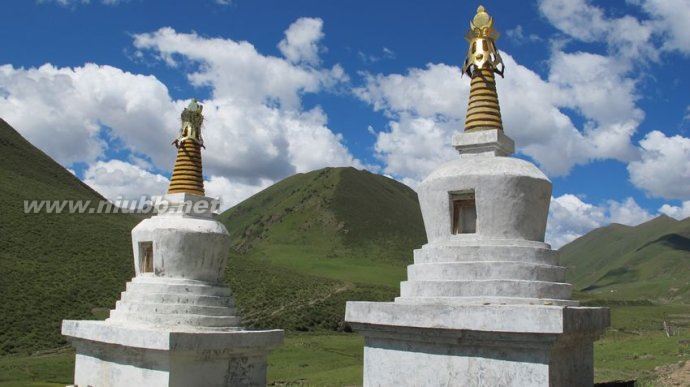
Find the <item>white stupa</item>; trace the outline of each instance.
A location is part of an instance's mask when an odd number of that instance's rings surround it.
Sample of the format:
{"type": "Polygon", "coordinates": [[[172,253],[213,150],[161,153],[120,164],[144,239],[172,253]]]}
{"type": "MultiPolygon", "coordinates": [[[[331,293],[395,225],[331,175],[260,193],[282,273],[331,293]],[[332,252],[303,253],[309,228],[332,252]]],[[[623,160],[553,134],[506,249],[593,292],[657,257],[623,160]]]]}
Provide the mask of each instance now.
{"type": "Polygon", "coordinates": [[[225,227],[215,219],[216,200],[204,196],[200,147],[204,146],[201,138],[202,106],[193,101],[182,115],[182,134],[175,142],[178,152],[169,190],[157,207],[157,215],[143,221],[132,230],[135,274],[106,321],[63,321],[62,332],[76,348],[75,386],[262,386],[266,384],[266,358],[269,351],[282,343],[283,330],[252,331],[243,329],[233,301],[232,292],[223,282],[230,245],[230,237],[225,227]]]}
{"type": "Polygon", "coordinates": [[[565,268],[558,265],[558,254],[544,240],[552,186],[548,178],[532,163],[510,156],[514,151],[514,142],[504,134],[493,73],[503,74],[503,65],[495,44],[496,35],[492,18],[480,6],[468,34],[470,49],[463,70],[471,77],[471,89],[464,133],[456,134],[451,141],[461,156],[432,172],[419,186],[418,191],[428,243],[414,252],[414,264],[408,267],[408,280],[401,283],[400,296],[393,302],[347,302],[346,320],[365,337],[364,362],[364,386],[591,386],[593,382],[593,343],[609,324],[609,309],[581,307],[571,297],[571,285],[565,282],[565,268]]]}

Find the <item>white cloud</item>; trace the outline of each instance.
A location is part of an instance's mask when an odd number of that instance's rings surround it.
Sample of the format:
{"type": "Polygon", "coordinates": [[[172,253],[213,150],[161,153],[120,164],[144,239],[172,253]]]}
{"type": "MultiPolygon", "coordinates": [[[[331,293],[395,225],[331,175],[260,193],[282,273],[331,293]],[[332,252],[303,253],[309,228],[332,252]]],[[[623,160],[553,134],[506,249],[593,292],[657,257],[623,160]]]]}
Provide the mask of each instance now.
{"type": "Polygon", "coordinates": [[[653,18],[654,26],[663,36],[663,48],[669,51],[676,50],[686,55],[690,54],[690,25],[687,20],[690,20],[690,3],[686,0],[634,0],[653,18]]]}
{"type": "Polygon", "coordinates": [[[245,184],[234,181],[230,181],[227,177],[211,176],[211,178],[204,183],[207,196],[218,198],[220,198],[221,202],[220,210],[223,211],[237,204],[257,192],[270,186],[273,182],[267,179],[263,179],[259,184],[245,184]]]}
{"type": "MultiPolygon", "coordinates": [[[[190,82],[196,86],[211,86],[213,99],[206,101],[204,134],[208,148],[206,162],[210,175],[258,180],[265,178],[275,180],[296,172],[302,172],[325,166],[361,165],[349,152],[342,142],[342,137],[333,133],[327,126],[327,117],[318,106],[307,110],[302,109],[301,96],[305,93],[320,92],[346,78],[341,68],[322,69],[290,63],[287,59],[261,55],[250,43],[216,38],[203,38],[195,34],[178,33],[170,28],[163,28],[153,33],[136,35],[134,45],[141,50],[150,50],[173,65],[177,62],[176,55],[198,64],[198,69],[189,75],[190,82]]],[[[314,20],[300,19],[286,31],[302,30],[304,23],[313,24],[314,20]]]]}
{"type": "Polygon", "coordinates": [[[654,27],[649,21],[641,21],[629,15],[618,18],[608,18],[602,8],[589,4],[589,0],[543,0],[539,2],[539,10],[555,27],[571,37],[587,42],[594,42],[598,41],[607,43],[612,54],[629,59],[645,59],[658,60],[658,52],[650,42],[654,27]]]}
{"type": "Polygon", "coordinates": [[[531,42],[538,42],[543,40],[542,37],[534,33],[526,34],[525,33],[522,25],[518,25],[511,29],[506,30],[506,35],[516,43],[521,44],[531,42]]]}
{"type": "Polygon", "coordinates": [[[690,201],[683,201],[680,206],[676,206],[665,204],[660,207],[659,212],[667,215],[676,219],[681,220],[690,217],[690,201]]]}
{"type": "MultiPolygon", "coordinates": [[[[180,70],[192,68],[187,78],[194,87],[210,87],[212,97],[203,101],[205,120],[202,132],[205,139],[204,170],[214,187],[222,186],[223,179],[239,188],[219,189],[227,198],[226,203],[233,202],[293,173],[331,166],[363,166],[345,146],[343,137],[329,129],[327,116],[319,106],[305,108],[302,103],[303,94],[324,92],[348,79],[339,65],[328,68],[316,66],[319,61],[292,63],[288,58],[262,55],[251,43],[175,32],[172,28],[163,28],[154,32],[134,36],[134,44],[142,56],[149,53],[180,70]]],[[[179,130],[179,115],[189,100],[172,100],[166,87],[154,77],[128,73],[113,67],[89,64],[75,68],[57,68],[51,65],[28,69],[0,66],[0,115],[30,140],[66,166],[80,161],[105,171],[99,163],[110,148],[134,152],[127,158],[131,166],[154,174],[171,169],[176,152],[170,143],[179,130]]],[[[117,189],[97,180],[93,172],[88,178],[108,196],[117,189]]],[[[287,30],[295,32],[306,19],[300,19],[287,30]]],[[[295,38],[289,44],[298,45],[306,42],[295,38]]],[[[299,55],[311,55],[304,51],[299,55]]]]}
{"type": "MultiPolygon", "coordinates": [[[[161,195],[167,191],[169,180],[164,176],[152,173],[137,165],[116,159],[105,161],[99,161],[89,167],[84,173],[84,182],[103,195],[107,199],[116,203],[125,203],[121,200],[138,200],[161,195]]],[[[206,195],[212,197],[221,198],[221,211],[229,208],[257,192],[270,186],[273,182],[267,179],[263,179],[257,184],[245,184],[239,181],[234,181],[222,176],[211,176],[204,184],[206,195]]],[[[142,200],[139,205],[145,205],[142,200]]]]}
{"type": "Polygon", "coordinates": [[[283,107],[294,109],[300,108],[302,93],[311,93],[319,91],[326,75],[318,70],[294,65],[282,58],[262,55],[248,42],[237,42],[231,39],[213,38],[205,38],[193,33],[179,33],[168,26],[154,32],[134,35],[134,46],[141,50],[150,50],[171,66],[176,66],[179,58],[198,64],[197,70],[188,74],[189,81],[195,86],[204,86],[212,88],[214,98],[226,98],[246,103],[261,104],[267,102],[279,103],[283,107]]]}
{"type": "Polygon", "coordinates": [[[101,156],[108,145],[101,132],[103,126],[111,128],[113,136],[121,139],[131,151],[151,157],[158,166],[168,167],[175,155],[168,148],[170,139],[174,137],[178,125],[174,105],[169,96],[167,88],[154,77],[129,73],[113,67],[90,64],[73,68],[58,68],[49,64],[36,68],[16,68],[10,65],[0,65],[0,115],[35,145],[66,166],[76,162],[92,163],[101,156]]]}
{"type": "Polygon", "coordinates": [[[596,205],[585,202],[577,196],[570,194],[565,194],[556,198],[552,198],[547,227],[546,241],[555,248],[559,248],[592,230],[613,223],[617,223],[634,226],[653,218],[651,214],[639,206],[633,198],[628,198],[620,202],[611,199],[600,205],[596,205]]]}
{"type": "Polygon", "coordinates": [[[630,162],[628,168],[631,182],[651,195],[671,199],[685,199],[690,197],[690,139],[679,135],[669,137],[658,131],[651,131],[640,141],[641,153],[641,160],[630,162]]]}
{"type": "Polygon", "coordinates": [[[278,47],[282,54],[292,63],[304,63],[312,65],[316,65],[320,62],[319,53],[319,41],[324,37],[324,33],[322,32],[323,22],[321,18],[309,18],[303,17],[292,23],[285,32],[285,38],[279,42],[278,47]]]}
{"type": "Polygon", "coordinates": [[[145,170],[138,166],[116,159],[105,161],[99,161],[89,167],[84,173],[84,182],[110,200],[125,199],[130,200],[155,195],[159,195],[165,192],[169,182],[167,178],[159,174],[155,174],[145,170]]]}
{"type": "Polygon", "coordinates": [[[619,202],[612,200],[607,201],[608,210],[610,223],[616,223],[633,226],[644,222],[654,217],[646,210],[639,206],[633,198],[629,197],[621,202],[619,202]]]}
{"type": "MultiPolygon", "coordinates": [[[[508,53],[501,53],[509,71],[505,79],[498,78],[497,83],[504,126],[507,134],[514,138],[521,152],[535,159],[549,175],[565,175],[575,165],[606,158],[628,161],[637,157],[637,152],[630,140],[644,114],[636,106],[635,82],[625,78],[622,70],[618,71],[610,58],[593,54],[556,52],[551,59],[548,81],[519,64],[508,53]],[[578,129],[563,109],[574,111],[586,118],[584,126],[578,129]]],[[[401,178],[421,179],[442,162],[457,154],[450,146],[451,134],[463,130],[470,80],[461,77],[460,67],[441,64],[428,64],[425,69],[411,68],[406,74],[368,75],[364,86],[355,90],[357,95],[390,118],[389,130],[379,132],[375,148],[378,156],[386,164],[385,171],[401,178]]]]}
{"type": "Polygon", "coordinates": [[[690,27],[687,22],[690,18],[690,3],[684,0],[635,0],[628,2],[639,6],[650,18],[642,19],[629,15],[618,17],[609,17],[601,7],[590,4],[589,0],[540,0],[539,9],[551,24],[564,33],[576,39],[586,42],[605,42],[612,55],[619,56],[628,61],[658,61],[660,53],[676,51],[690,55],[690,27]]]}

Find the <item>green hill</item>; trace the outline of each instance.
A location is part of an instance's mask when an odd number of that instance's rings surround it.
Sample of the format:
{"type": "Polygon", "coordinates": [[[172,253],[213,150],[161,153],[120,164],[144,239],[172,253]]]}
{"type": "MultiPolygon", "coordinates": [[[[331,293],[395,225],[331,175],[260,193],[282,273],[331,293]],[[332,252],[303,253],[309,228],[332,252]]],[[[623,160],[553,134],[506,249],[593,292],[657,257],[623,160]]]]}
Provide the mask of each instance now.
{"type": "Polygon", "coordinates": [[[690,218],[679,221],[663,215],[634,227],[614,224],[594,230],[561,248],[561,263],[569,268],[567,280],[574,284],[576,288],[587,295],[602,298],[622,300],[643,299],[664,302],[690,302],[690,218]]]}
{"type": "Polygon", "coordinates": [[[0,244],[0,330],[0,354],[32,351],[66,344],[59,331],[60,320],[67,318],[93,318],[92,309],[96,307],[111,307],[132,274],[130,230],[140,219],[133,215],[117,214],[112,215],[24,213],[24,200],[66,199],[98,201],[103,198],[45,154],[29,143],[4,121],[0,119],[0,244]]]}
{"type": "MultiPolygon", "coordinates": [[[[409,188],[391,179],[351,168],[330,168],[290,177],[261,192],[222,214],[221,219],[230,230],[233,240],[228,276],[248,325],[278,327],[296,330],[341,329],[345,302],[350,299],[389,300],[395,296],[406,265],[411,261],[411,250],[424,243],[424,232],[416,194],[409,188]]],[[[24,214],[24,200],[88,200],[95,204],[103,198],[41,151],[34,147],[5,122],[0,119],[0,182],[0,295],[5,300],[0,305],[0,354],[25,353],[66,344],[59,332],[60,320],[68,318],[91,318],[103,316],[103,308],[112,308],[132,274],[130,230],[142,218],[132,214],[24,214]]]]}
{"type": "Polygon", "coordinates": [[[220,218],[230,231],[233,241],[229,277],[248,324],[257,327],[277,326],[290,329],[304,330],[341,328],[345,300],[391,300],[398,293],[398,283],[405,277],[405,268],[412,260],[412,250],[425,243],[425,235],[416,193],[408,187],[392,179],[352,168],[326,168],[308,173],[294,175],[270,187],[223,213],[220,218]]]}

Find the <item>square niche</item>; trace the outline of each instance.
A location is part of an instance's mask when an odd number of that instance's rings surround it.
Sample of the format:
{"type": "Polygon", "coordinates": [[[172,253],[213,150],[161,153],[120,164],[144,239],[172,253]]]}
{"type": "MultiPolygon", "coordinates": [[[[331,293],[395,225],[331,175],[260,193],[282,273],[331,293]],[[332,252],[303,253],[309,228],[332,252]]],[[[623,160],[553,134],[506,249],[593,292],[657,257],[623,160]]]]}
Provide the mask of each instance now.
{"type": "Polygon", "coordinates": [[[139,242],[139,257],[140,261],[139,264],[139,268],[141,273],[153,273],[153,244],[150,240],[145,242],[139,242]]]}
{"type": "Polygon", "coordinates": [[[463,190],[465,191],[450,192],[451,224],[451,232],[453,235],[460,234],[469,234],[476,233],[477,214],[475,200],[475,194],[474,190],[463,190]]]}

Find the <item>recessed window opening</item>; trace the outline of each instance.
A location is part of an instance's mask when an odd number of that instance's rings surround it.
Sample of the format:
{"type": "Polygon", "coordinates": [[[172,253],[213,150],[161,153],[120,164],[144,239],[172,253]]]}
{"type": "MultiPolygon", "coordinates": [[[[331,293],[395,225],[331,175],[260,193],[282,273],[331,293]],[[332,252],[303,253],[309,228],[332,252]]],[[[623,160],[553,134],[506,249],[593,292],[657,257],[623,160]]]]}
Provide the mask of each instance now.
{"type": "Polygon", "coordinates": [[[474,190],[467,190],[469,191],[453,192],[450,193],[452,228],[452,234],[476,233],[476,225],[477,217],[475,201],[475,195],[474,190]]]}
{"type": "Polygon", "coordinates": [[[140,270],[141,273],[148,273],[153,272],[153,246],[152,242],[149,241],[145,242],[139,242],[140,270]]]}

